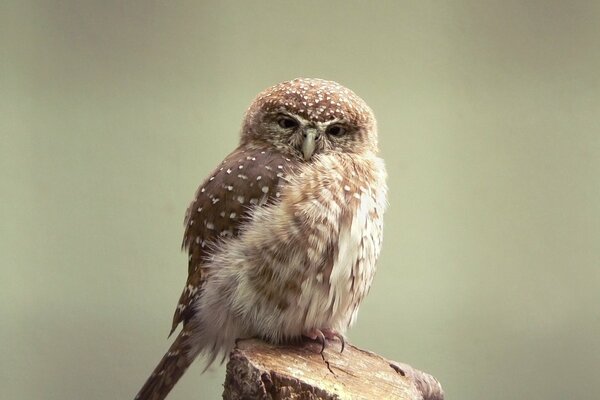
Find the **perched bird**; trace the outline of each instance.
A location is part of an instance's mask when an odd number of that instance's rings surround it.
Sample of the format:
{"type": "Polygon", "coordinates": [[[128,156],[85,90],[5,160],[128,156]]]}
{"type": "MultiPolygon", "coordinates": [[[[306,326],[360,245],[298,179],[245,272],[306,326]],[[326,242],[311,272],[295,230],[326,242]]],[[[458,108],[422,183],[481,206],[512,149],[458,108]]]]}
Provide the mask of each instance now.
{"type": "Polygon", "coordinates": [[[242,126],[240,144],[202,183],[186,213],[183,246],[189,253],[188,278],[174,316],[171,333],[182,323],[182,330],[136,397],[145,400],[163,400],[193,360],[200,354],[206,356],[208,366],[219,356],[225,358],[233,347],[237,338],[258,337],[273,343],[295,340],[305,337],[322,340],[338,338],[343,341],[345,331],[355,320],[359,306],[370,288],[381,246],[383,215],[386,204],[386,173],[383,161],[378,156],[376,120],[369,106],[352,91],[333,81],[300,78],[278,84],[260,93],[247,110],[242,126]]]}

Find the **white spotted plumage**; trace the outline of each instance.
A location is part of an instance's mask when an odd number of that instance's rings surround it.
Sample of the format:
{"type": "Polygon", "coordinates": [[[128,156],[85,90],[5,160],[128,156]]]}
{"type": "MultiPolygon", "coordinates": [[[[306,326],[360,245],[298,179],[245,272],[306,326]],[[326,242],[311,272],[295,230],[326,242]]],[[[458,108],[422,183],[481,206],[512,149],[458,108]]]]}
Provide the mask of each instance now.
{"type": "Polygon", "coordinates": [[[369,290],[380,251],[386,198],[385,169],[378,155],[376,123],[370,108],[350,90],[334,82],[317,79],[296,79],[275,86],[258,95],[246,113],[239,147],[224,160],[201,186],[186,214],[183,247],[189,251],[188,281],[182,293],[173,321],[173,329],[183,323],[182,330],[138,395],[139,399],[163,399],[197,354],[204,354],[208,365],[220,355],[226,355],[238,337],[255,336],[276,343],[323,331],[343,335],[356,318],[358,307],[369,290]]]}

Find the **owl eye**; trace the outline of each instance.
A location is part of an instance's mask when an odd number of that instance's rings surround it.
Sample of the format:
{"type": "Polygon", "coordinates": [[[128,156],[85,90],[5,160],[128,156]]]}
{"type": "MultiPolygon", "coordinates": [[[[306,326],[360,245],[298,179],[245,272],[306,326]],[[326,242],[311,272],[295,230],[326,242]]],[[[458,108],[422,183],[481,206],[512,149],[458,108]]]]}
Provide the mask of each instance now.
{"type": "Polygon", "coordinates": [[[279,126],[285,129],[290,129],[297,128],[299,125],[298,121],[290,117],[286,116],[280,116],[277,120],[279,126]]]}
{"type": "Polygon", "coordinates": [[[332,136],[337,137],[343,136],[346,132],[346,128],[340,125],[332,125],[327,128],[326,132],[327,134],[332,136]]]}

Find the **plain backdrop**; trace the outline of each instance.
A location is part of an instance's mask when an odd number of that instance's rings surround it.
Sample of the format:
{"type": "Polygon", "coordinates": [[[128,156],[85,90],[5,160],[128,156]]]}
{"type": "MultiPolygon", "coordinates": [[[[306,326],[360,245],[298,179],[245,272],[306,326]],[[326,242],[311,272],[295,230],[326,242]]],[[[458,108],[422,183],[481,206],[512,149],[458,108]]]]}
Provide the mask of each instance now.
{"type": "MultiPolygon", "coordinates": [[[[442,382],[449,399],[599,399],[600,393],[600,190],[600,3],[580,1],[229,1],[202,2],[72,1],[4,1],[0,6],[0,338],[0,397],[8,399],[131,399],[168,346],[167,333],[186,274],[186,256],[180,252],[183,214],[199,183],[236,144],[243,113],[257,92],[275,83],[300,76],[333,79],[353,89],[371,105],[378,117],[381,149],[388,167],[390,192],[383,252],[375,281],[349,336],[352,343],[430,372],[442,382]]],[[[201,376],[202,363],[193,365],[169,399],[217,399],[222,391],[224,367],[214,367],[201,376]]]]}

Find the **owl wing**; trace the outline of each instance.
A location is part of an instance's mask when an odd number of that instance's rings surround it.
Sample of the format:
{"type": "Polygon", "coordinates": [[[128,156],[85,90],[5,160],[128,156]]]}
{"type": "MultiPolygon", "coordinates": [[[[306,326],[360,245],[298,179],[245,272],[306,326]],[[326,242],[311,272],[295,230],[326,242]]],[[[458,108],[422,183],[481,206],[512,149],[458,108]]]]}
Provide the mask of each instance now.
{"type": "Polygon", "coordinates": [[[193,312],[192,304],[200,294],[206,275],[203,267],[221,240],[238,236],[245,223],[252,218],[252,210],[256,207],[265,206],[277,202],[280,195],[280,187],[286,183],[291,163],[290,159],[266,149],[256,149],[238,148],[226,158],[197,191],[194,201],[190,204],[185,217],[185,232],[182,246],[188,253],[189,257],[187,282],[174,314],[171,334],[180,323],[188,321],[193,312]]]}

